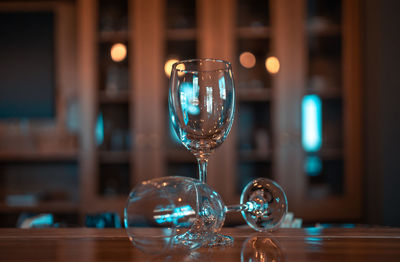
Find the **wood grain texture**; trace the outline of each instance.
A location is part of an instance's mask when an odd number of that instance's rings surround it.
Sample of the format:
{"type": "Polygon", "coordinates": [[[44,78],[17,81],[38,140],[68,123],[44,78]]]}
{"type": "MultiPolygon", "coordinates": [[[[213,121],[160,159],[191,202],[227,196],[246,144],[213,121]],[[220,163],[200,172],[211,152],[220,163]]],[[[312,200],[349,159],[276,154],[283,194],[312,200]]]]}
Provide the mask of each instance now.
{"type": "Polygon", "coordinates": [[[223,248],[203,248],[184,254],[175,252],[168,256],[157,256],[143,253],[133,246],[128,239],[123,229],[97,229],[76,228],[72,229],[0,229],[0,261],[98,261],[248,261],[252,257],[254,261],[306,261],[400,261],[400,229],[380,228],[324,229],[315,228],[305,229],[282,229],[272,234],[256,234],[250,229],[225,228],[222,233],[234,236],[235,240],[233,247],[223,248]],[[264,256],[265,260],[255,260],[256,257],[260,258],[264,256]]]}

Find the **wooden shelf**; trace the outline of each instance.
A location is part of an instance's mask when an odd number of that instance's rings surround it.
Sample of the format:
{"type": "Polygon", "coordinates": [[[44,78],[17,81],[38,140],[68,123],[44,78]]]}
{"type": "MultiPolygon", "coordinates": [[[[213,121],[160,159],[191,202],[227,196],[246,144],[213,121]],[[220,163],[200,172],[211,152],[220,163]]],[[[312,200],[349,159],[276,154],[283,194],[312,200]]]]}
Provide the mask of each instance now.
{"type": "Polygon", "coordinates": [[[0,162],[11,162],[9,161],[18,162],[58,162],[58,161],[62,162],[77,161],[78,157],[78,151],[74,150],[66,150],[64,151],[45,151],[41,152],[31,151],[16,151],[0,152],[0,162]]]}
{"type": "Polygon", "coordinates": [[[333,24],[321,25],[322,26],[316,25],[315,26],[311,24],[309,25],[308,25],[306,29],[308,34],[310,35],[323,36],[340,36],[341,34],[341,27],[338,25],[333,24]]]}
{"type": "Polygon", "coordinates": [[[196,163],[196,158],[188,151],[184,148],[179,148],[181,149],[171,149],[167,151],[165,156],[166,156],[168,162],[175,163],[196,163]]]}
{"type": "Polygon", "coordinates": [[[311,88],[307,90],[310,94],[315,94],[319,96],[323,99],[338,99],[342,98],[343,95],[341,90],[338,86],[338,88],[331,88],[321,89],[311,88]]]}
{"type": "Polygon", "coordinates": [[[67,213],[74,212],[78,212],[79,208],[79,206],[77,203],[65,201],[51,201],[47,202],[41,202],[35,205],[19,206],[10,206],[4,203],[0,203],[0,212],[6,213],[21,212],[56,212],[61,213],[65,212],[67,213]]]}
{"type": "Polygon", "coordinates": [[[251,88],[241,89],[239,88],[236,90],[238,98],[240,101],[249,102],[255,102],[270,101],[271,99],[271,89],[269,88],[251,88]]]}
{"type": "Polygon", "coordinates": [[[99,41],[102,42],[125,42],[129,40],[129,31],[127,30],[121,30],[119,31],[103,31],[99,32],[99,41]]]}
{"type": "Polygon", "coordinates": [[[322,160],[338,160],[343,158],[343,150],[339,148],[323,148],[320,153],[322,160]]]}
{"type": "Polygon", "coordinates": [[[132,153],[129,151],[103,151],[99,150],[98,155],[100,163],[109,164],[125,164],[130,162],[131,156],[132,153]]]}
{"type": "Polygon", "coordinates": [[[237,37],[241,38],[252,39],[269,38],[271,35],[271,28],[269,27],[263,26],[261,27],[240,27],[236,29],[236,33],[237,37]]]}
{"type": "Polygon", "coordinates": [[[179,41],[192,40],[196,39],[197,35],[197,33],[196,29],[168,29],[166,33],[167,35],[167,39],[170,40],[175,40],[179,41]]]}
{"type": "Polygon", "coordinates": [[[120,215],[123,214],[123,211],[125,207],[128,196],[128,194],[124,195],[120,195],[111,197],[101,196],[96,197],[96,198],[90,205],[85,207],[85,212],[87,213],[108,212],[116,212],[120,214],[120,215]]]}
{"type": "Polygon", "coordinates": [[[272,153],[271,151],[262,152],[255,150],[240,150],[239,153],[239,159],[237,159],[241,162],[266,162],[271,161],[271,157],[272,153]]]}
{"type": "Polygon", "coordinates": [[[110,93],[103,91],[99,92],[99,102],[105,104],[110,104],[129,103],[130,93],[128,90],[126,91],[121,91],[114,93],[110,93]]]}

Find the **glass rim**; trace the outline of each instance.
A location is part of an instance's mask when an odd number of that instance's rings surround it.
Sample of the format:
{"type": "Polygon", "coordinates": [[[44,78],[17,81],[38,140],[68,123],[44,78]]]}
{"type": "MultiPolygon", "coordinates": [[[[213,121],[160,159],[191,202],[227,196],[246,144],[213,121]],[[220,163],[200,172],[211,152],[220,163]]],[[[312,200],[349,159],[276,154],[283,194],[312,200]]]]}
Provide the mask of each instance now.
{"type": "Polygon", "coordinates": [[[195,59],[191,59],[183,60],[176,62],[172,65],[172,70],[175,70],[182,73],[189,73],[208,72],[215,72],[222,71],[231,70],[231,63],[227,61],[222,59],[208,58],[197,58],[195,59]],[[192,70],[180,69],[176,67],[180,64],[184,64],[196,62],[203,62],[201,61],[212,62],[221,63],[225,64],[225,68],[209,70],[192,70]]]}

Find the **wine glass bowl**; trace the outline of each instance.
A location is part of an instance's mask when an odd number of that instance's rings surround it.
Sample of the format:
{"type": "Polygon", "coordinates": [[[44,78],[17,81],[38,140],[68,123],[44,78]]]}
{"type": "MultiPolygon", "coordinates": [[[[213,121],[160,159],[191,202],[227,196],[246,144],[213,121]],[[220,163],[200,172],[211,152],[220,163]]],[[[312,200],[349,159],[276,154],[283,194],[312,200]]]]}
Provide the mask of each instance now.
{"type": "Polygon", "coordinates": [[[169,107],[171,122],[174,129],[179,139],[186,148],[195,155],[199,163],[199,179],[204,182],[206,181],[207,164],[208,158],[213,150],[223,143],[230,131],[232,126],[234,116],[235,104],[235,91],[231,66],[229,62],[215,59],[193,59],[175,63],[172,67],[169,92],[169,107]]]}
{"type": "Polygon", "coordinates": [[[225,206],[219,194],[203,183],[196,179],[180,177],[163,177],[146,181],[135,187],[130,193],[124,211],[124,222],[127,233],[133,244],[140,249],[146,252],[154,252],[158,249],[161,254],[168,250],[185,249],[189,250],[197,248],[202,246],[209,242],[212,235],[220,230],[223,224],[225,217],[225,206]]]}

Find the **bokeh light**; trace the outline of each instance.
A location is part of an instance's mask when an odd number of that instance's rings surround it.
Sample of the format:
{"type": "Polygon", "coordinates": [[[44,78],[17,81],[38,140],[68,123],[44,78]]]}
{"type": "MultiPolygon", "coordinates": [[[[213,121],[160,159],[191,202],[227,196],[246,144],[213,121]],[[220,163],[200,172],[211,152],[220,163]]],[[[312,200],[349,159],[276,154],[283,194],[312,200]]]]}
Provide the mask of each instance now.
{"type": "Polygon", "coordinates": [[[271,56],[266,59],[265,64],[266,68],[269,73],[274,74],[278,73],[280,68],[280,63],[278,58],[273,56],[271,56]]]}
{"type": "Polygon", "coordinates": [[[111,56],[112,60],[116,62],[120,62],[124,60],[126,58],[127,54],[127,50],[126,45],[125,45],[121,43],[115,43],[111,48],[111,56]]]}
{"type": "Polygon", "coordinates": [[[178,60],[176,59],[170,59],[165,62],[164,70],[167,77],[169,78],[171,74],[172,67],[174,63],[178,62],[178,60]]]}
{"type": "Polygon", "coordinates": [[[256,59],[254,55],[250,52],[246,52],[248,51],[241,53],[239,57],[240,64],[244,67],[249,69],[254,67],[256,63],[256,59]]]}
{"type": "MultiPolygon", "coordinates": [[[[178,62],[180,61],[174,58],[172,59],[170,59],[165,62],[164,69],[165,73],[168,78],[170,77],[173,64],[178,62]]],[[[185,65],[181,63],[177,65],[177,69],[181,70],[185,70],[185,65]]],[[[178,76],[180,76],[184,74],[183,72],[178,72],[178,76]]]]}

